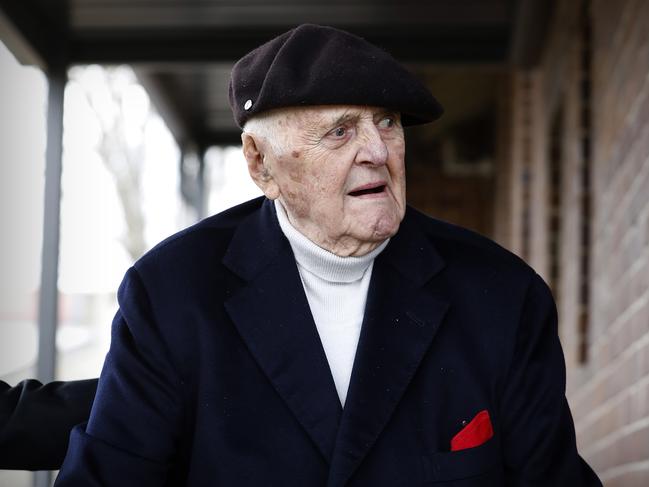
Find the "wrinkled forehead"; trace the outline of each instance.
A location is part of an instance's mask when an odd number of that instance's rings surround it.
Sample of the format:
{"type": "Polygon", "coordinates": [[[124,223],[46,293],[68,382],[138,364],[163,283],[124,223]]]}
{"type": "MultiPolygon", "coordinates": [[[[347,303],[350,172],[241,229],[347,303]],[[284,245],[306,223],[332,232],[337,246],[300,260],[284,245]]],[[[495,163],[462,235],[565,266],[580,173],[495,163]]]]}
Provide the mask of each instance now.
{"type": "Polygon", "coordinates": [[[356,105],[323,105],[319,106],[291,107],[278,110],[278,123],[283,121],[289,126],[296,128],[308,129],[334,127],[339,124],[365,118],[371,119],[379,115],[389,113],[395,115],[399,114],[385,108],[356,105]]]}

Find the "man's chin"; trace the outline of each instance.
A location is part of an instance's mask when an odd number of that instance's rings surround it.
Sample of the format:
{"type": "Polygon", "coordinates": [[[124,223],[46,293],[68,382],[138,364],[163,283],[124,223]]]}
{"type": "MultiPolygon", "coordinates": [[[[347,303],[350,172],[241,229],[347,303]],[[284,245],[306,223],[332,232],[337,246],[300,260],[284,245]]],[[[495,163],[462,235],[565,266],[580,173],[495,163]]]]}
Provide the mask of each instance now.
{"type": "Polygon", "coordinates": [[[368,241],[377,242],[381,242],[395,235],[399,228],[401,220],[398,216],[393,214],[394,215],[383,215],[379,218],[375,219],[373,224],[367,228],[367,232],[366,233],[368,241]]]}

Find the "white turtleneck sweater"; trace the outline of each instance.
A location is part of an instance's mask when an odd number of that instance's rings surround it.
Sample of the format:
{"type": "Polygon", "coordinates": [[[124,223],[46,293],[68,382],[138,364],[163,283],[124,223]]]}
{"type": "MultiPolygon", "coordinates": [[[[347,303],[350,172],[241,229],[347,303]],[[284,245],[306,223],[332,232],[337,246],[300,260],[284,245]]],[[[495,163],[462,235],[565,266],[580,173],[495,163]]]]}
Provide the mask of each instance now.
{"type": "Polygon", "coordinates": [[[340,257],[320,247],[294,228],[288,219],[285,209],[279,201],[275,199],[275,207],[281,229],[291,245],[308,302],[326,355],[341,404],[344,406],[364,314],[367,295],[374,260],[388,244],[389,239],[368,254],[358,257],[340,257]]]}

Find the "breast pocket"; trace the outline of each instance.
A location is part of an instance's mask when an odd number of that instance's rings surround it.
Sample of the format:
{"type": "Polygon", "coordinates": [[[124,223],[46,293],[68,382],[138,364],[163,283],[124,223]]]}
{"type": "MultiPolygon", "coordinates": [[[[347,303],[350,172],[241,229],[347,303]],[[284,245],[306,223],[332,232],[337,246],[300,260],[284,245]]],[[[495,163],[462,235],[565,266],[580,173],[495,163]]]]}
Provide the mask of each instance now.
{"type": "Polygon", "coordinates": [[[446,482],[454,486],[463,487],[478,486],[482,487],[502,485],[502,463],[497,443],[494,438],[477,447],[453,452],[437,452],[423,457],[425,485],[433,485],[441,487],[446,482]]]}

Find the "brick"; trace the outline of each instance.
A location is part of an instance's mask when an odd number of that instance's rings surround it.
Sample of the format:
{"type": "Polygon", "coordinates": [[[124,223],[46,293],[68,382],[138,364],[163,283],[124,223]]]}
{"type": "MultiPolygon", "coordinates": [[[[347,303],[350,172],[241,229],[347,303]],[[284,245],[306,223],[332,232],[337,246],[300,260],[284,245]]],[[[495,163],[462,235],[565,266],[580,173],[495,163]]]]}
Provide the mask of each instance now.
{"type": "Polygon", "coordinates": [[[576,327],[579,318],[581,234],[581,127],[579,2],[559,0],[543,49],[542,61],[532,74],[512,73],[507,104],[500,104],[504,112],[509,111],[510,131],[500,139],[510,147],[502,149],[501,167],[509,169],[506,174],[496,173],[496,188],[507,188],[508,205],[495,205],[495,220],[508,229],[503,243],[516,251],[527,248],[526,258],[544,272],[548,262],[549,136],[550,124],[560,107],[564,116],[561,142],[562,166],[560,256],[560,280],[557,284],[560,333],[568,367],[569,398],[581,448],[588,453],[587,460],[606,480],[606,486],[649,485],[649,469],[635,463],[649,459],[649,430],[643,423],[649,423],[649,298],[649,64],[638,60],[649,59],[649,2],[642,0],[592,0],[592,112],[591,209],[589,362],[583,367],[578,360],[579,335],[576,327]],[[522,214],[529,214],[530,245],[524,247],[522,214]],[[531,188],[525,189],[519,172],[524,165],[530,171],[531,188]],[[521,95],[521,86],[531,87],[536,99],[530,100],[521,95]]]}

